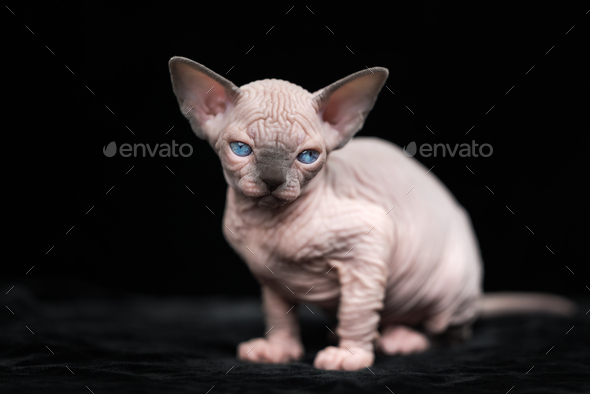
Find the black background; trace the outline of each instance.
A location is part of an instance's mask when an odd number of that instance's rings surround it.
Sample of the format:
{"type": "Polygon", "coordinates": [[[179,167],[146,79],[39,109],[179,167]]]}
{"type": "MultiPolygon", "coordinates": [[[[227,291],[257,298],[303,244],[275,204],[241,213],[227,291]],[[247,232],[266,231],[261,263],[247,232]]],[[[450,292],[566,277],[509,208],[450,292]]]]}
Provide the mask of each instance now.
{"type": "Polygon", "coordinates": [[[588,112],[588,4],[507,3],[451,4],[428,1],[405,4],[311,7],[243,2],[239,5],[170,2],[59,4],[14,3],[2,10],[3,41],[4,197],[5,242],[2,275],[7,284],[28,283],[46,297],[72,296],[72,286],[78,286],[76,296],[95,288],[156,294],[258,294],[258,286],[246,267],[223,239],[221,228],[226,188],[218,158],[206,143],[196,138],[181,114],[171,88],[167,60],[175,55],[188,57],[227,77],[239,86],[256,79],[283,78],[313,91],[366,66],[389,67],[390,76],[376,105],[359,135],[381,137],[402,146],[410,143],[490,143],[495,150],[490,158],[417,158],[441,179],[469,211],[481,245],[486,268],[485,290],[533,290],[575,295],[585,295],[589,270],[586,255],[588,112]],[[172,142],[192,144],[195,153],[189,158],[106,158],[101,151],[109,142],[159,144],[172,142]],[[53,283],[43,293],[35,283],[53,283]]]}

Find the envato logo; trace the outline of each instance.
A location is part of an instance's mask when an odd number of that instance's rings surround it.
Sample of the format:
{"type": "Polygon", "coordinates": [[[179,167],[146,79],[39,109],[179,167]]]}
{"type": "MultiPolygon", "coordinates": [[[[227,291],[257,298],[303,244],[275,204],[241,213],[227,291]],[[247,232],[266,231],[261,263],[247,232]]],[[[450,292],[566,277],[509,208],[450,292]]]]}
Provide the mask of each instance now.
{"type": "Polygon", "coordinates": [[[138,156],[146,157],[146,154],[151,157],[159,156],[162,157],[188,157],[192,155],[193,149],[190,144],[186,143],[179,145],[173,140],[171,145],[166,143],[162,144],[156,144],[153,148],[148,144],[139,143],[133,145],[126,143],[120,145],[119,149],[117,149],[117,145],[115,141],[113,141],[103,148],[103,152],[106,157],[112,157],[116,155],[118,150],[121,157],[140,157],[138,156]]]}
{"type": "Polygon", "coordinates": [[[438,143],[440,144],[430,144],[426,143],[419,146],[413,141],[403,148],[403,153],[408,157],[414,157],[418,151],[422,157],[444,157],[448,156],[453,157],[457,156],[462,157],[488,157],[492,155],[493,149],[491,145],[487,143],[480,145],[472,141],[471,145],[466,143],[453,145],[438,143]]]}

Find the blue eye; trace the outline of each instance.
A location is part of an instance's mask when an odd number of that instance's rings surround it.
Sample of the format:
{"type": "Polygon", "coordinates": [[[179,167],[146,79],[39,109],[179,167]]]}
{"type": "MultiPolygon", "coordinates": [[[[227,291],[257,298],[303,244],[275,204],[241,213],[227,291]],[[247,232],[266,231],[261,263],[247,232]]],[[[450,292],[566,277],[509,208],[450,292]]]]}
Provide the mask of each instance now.
{"type": "Polygon", "coordinates": [[[241,156],[247,156],[251,154],[252,152],[252,148],[248,145],[242,142],[236,142],[238,141],[230,143],[230,146],[232,150],[236,155],[241,156]]]}
{"type": "Polygon", "coordinates": [[[301,162],[306,164],[310,164],[316,161],[319,156],[319,152],[314,150],[303,150],[297,157],[297,159],[301,162]]]}

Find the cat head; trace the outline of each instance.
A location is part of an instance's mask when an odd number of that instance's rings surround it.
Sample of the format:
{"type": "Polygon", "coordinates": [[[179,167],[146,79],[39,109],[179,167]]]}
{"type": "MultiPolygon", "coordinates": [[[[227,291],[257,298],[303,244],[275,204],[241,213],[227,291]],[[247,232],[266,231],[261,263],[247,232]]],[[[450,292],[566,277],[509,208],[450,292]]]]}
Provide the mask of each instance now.
{"type": "Polygon", "coordinates": [[[208,141],[220,158],[226,180],[233,189],[249,198],[259,206],[273,208],[292,202],[300,195],[302,189],[322,168],[330,152],[344,146],[362,126],[388,76],[388,69],[377,67],[357,72],[313,93],[287,81],[272,79],[251,82],[238,88],[231,82],[200,64],[182,57],[173,57],[169,62],[173,89],[181,109],[197,136],[208,141]]]}

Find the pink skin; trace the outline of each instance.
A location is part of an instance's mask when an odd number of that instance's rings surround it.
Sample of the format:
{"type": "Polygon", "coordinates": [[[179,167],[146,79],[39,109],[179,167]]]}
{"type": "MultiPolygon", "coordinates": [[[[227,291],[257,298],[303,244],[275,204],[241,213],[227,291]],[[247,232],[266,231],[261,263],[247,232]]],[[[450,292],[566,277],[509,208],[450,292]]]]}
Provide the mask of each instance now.
{"type": "Polygon", "coordinates": [[[430,336],[442,333],[449,327],[469,324],[475,317],[481,292],[481,263],[477,244],[468,216],[438,179],[416,161],[405,156],[396,145],[374,138],[357,138],[346,144],[361,127],[387,77],[387,69],[375,68],[356,73],[315,93],[280,79],[256,81],[239,88],[203,66],[183,58],[173,58],[170,63],[173,85],[180,105],[198,136],[207,140],[220,157],[228,187],[223,229],[226,239],[247,264],[261,285],[267,330],[267,336],[240,343],[237,357],[253,362],[282,363],[300,359],[304,352],[294,306],[299,302],[313,303],[337,314],[339,347],[329,346],[317,354],[314,363],[315,368],[331,370],[358,370],[373,365],[375,345],[386,354],[404,354],[427,350],[430,336]],[[317,161],[307,165],[297,160],[297,154],[310,149],[320,152],[317,161]],[[236,140],[252,147],[252,154],[242,157],[235,154],[229,145],[236,140]]]}

